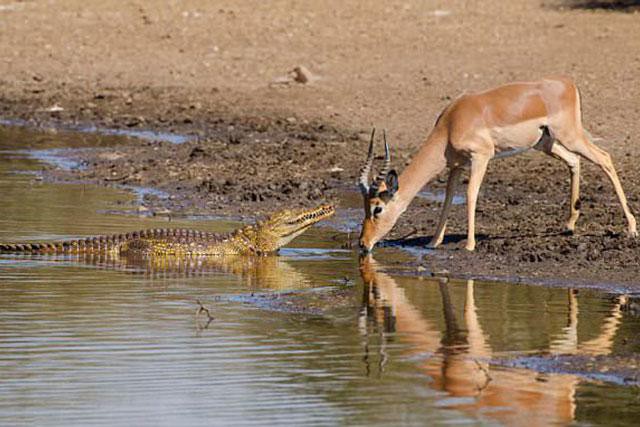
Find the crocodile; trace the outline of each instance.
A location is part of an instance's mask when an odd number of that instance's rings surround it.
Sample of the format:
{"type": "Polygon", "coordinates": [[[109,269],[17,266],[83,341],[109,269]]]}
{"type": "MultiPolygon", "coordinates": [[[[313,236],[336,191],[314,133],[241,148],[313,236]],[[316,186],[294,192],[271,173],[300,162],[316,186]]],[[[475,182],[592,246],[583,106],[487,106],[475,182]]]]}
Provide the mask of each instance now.
{"type": "Polygon", "coordinates": [[[334,214],[336,209],[331,205],[322,205],[315,208],[286,210],[275,213],[265,220],[259,221],[254,225],[248,225],[229,233],[221,234],[189,229],[149,229],[119,234],[96,236],[80,239],[46,242],[0,243],[0,252],[21,253],[53,254],[64,253],[106,253],[120,255],[139,255],[162,256],[166,255],[185,256],[248,255],[265,255],[275,252],[301,234],[314,224],[334,214]]]}

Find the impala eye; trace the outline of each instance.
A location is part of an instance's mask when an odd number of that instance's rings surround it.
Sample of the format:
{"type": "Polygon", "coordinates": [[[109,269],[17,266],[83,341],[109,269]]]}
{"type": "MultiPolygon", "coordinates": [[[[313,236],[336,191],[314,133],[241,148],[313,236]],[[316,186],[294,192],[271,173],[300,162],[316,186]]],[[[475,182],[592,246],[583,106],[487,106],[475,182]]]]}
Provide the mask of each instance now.
{"type": "Polygon", "coordinates": [[[383,208],[379,206],[376,206],[373,210],[373,216],[376,217],[382,212],[383,208]]]}

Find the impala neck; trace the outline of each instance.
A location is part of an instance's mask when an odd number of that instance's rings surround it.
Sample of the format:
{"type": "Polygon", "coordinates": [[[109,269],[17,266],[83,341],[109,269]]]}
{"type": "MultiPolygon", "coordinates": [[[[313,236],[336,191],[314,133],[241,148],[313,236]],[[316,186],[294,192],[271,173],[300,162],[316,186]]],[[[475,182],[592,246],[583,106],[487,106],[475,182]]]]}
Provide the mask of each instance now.
{"type": "Polygon", "coordinates": [[[399,188],[396,195],[399,211],[403,212],[411,202],[419,191],[428,183],[437,177],[438,174],[444,170],[447,164],[445,153],[447,142],[446,133],[435,128],[412,160],[399,177],[399,188]]]}

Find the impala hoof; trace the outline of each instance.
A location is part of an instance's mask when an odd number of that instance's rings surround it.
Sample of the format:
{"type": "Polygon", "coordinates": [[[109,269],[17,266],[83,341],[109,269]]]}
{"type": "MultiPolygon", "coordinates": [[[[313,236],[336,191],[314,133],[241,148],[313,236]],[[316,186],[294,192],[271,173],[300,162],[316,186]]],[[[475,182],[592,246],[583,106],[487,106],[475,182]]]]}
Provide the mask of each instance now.
{"type": "Polygon", "coordinates": [[[436,242],[430,241],[426,246],[427,249],[436,249],[440,244],[440,242],[436,242]]]}

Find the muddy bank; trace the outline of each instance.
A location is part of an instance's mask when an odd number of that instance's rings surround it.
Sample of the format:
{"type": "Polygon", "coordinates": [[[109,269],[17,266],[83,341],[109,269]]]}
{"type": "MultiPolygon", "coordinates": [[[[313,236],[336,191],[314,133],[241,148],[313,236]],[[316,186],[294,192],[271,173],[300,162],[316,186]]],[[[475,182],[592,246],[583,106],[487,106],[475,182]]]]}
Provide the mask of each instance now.
{"type": "MultiPolygon", "coordinates": [[[[110,185],[142,186],[162,190],[168,197],[160,197],[156,192],[146,195],[141,210],[145,212],[188,213],[254,217],[285,206],[309,206],[322,201],[340,202],[348,193],[347,214],[350,229],[356,232],[362,215],[360,201],[353,184],[362,161],[370,127],[342,127],[330,122],[306,119],[274,112],[240,115],[216,103],[215,92],[207,103],[191,102],[187,93],[178,90],[144,88],[137,91],[110,89],[78,92],[62,88],[49,98],[35,95],[31,98],[0,99],[3,117],[22,120],[27,126],[48,129],[66,129],[100,127],[123,130],[169,132],[185,136],[190,140],[178,145],[167,142],[132,140],[131,144],[111,148],[87,149],[65,153],[84,167],[66,172],[48,167],[46,178],[60,181],[79,181],[110,185]],[[69,100],[61,111],[50,111],[57,99],[69,100]]],[[[466,216],[464,204],[453,207],[445,242],[437,251],[422,256],[418,263],[429,272],[447,271],[460,275],[479,275],[500,278],[519,276],[589,282],[637,285],[640,271],[640,243],[625,236],[626,224],[612,186],[601,171],[583,161],[581,217],[574,235],[563,233],[568,212],[569,172],[561,163],[539,153],[532,153],[491,162],[480,193],[477,215],[478,246],[474,254],[462,250],[466,236],[466,216]]],[[[392,243],[415,249],[426,247],[436,224],[441,203],[417,197],[388,239],[411,235],[405,241],[392,243]]],[[[632,211],[640,212],[640,153],[628,134],[623,140],[598,142],[603,146],[610,148],[632,211]]],[[[402,171],[415,149],[393,147],[393,167],[402,171]]],[[[445,173],[425,189],[438,195],[444,190],[446,178],[445,173]]],[[[464,200],[466,178],[458,193],[464,200]]]]}
{"type": "MultiPolygon", "coordinates": [[[[324,121],[313,121],[274,113],[238,116],[216,102],[215,96],[206,103],[188,101],[188,94],[176,89],[143,88],[136,91],[109,89],[93,91],[71,90],[63,86],[48,98],[1,99],[0,106],[6,117],[22,120],[29,127],[68,129],[97,127],[130,131],[172,132],[190,138],[189,142],[179,145],[156,141],[111,149],[67,153],[86,166],[86,170],[69,173],[50,172],[50,176],[62,180],[79,179],[96,183],[147,186],[166,191],[171,197],[166,201],[147,200],[149,207],[156,210],[203,210],[215,214],[241,214],[264,213],[284,203],[311,204],[321,199],[335,200],[338,194],[354,190],[355,175],[361,164],[369,127],[346,128],[324,121]],[[67,100],[65,109],[50,111],[56,99],[67,100]]],[[[454,207],[445,246],[446,258],[454,257],[459,268],[473,271],[480,267],[485,274],[501,274],[513,264],[533,264],[528,273],[545,276],[545,266],[566,265],[553,273],[567,278],[596,264],[599,272],[633,268],[639,264],[638,243],[624,238],[625,223],[611,184],[599,170],[583,161],[582,196],[582,214],[574,236],[563,234],[568,207],[569,173],[563,165],[539,153],[530,154],[491,162],[479,199],[477,218],[479,260],[476,254],[459,254],[460,240],[466,238],[466,221],[463,207],[454,207]]],[[[437,221],[438,203],[417,199],[400,221],[392,238],[415,232],[412,237],[423,236],[403,243],[410,246],[425,246],[437,221]]],[[[633,212],[640,211],[638,159],[640,154],[631,144],[631,136],[613,146],[614,160],[633,212]]],[[[393,151],[395,168],[402,170],[415,149],[401,148],[393,151]]],[[[446,178],[445,174],[425,189],[437,193],[443,191],[446,178]]],[[[436,270],[448,267],[440,257],[428,257],[436,270]]],[[[632,277],[615,275],[612,279],[629,281],[632,277]]],[[[609,148],[608,140],[599,143],[609,148]]],[[[464,196],[464,185],[458,192],[464,196]]]]}
{"type": "MultiPolygon", "coordinates": [[[[62,5],[24,1],[2,11],[7,17],[0,42],[7,50],[7,61],[0,61],[0,118],[23,120],[28,126],[58,129],[96,127],[124,130],[174,132],[191,138],[181,146],[157,141],[69,153],[86,167],[71,171],[48,170],[46,176],[55,180],[152,187],[166,193],[145,195],[142,211],[257,216],[280,207],[341,200],[351,190],[348,203],[339,202],[349,229],[355,231],[363,213],[353,187],[371,125],[388,128],[394,156],[393,165],[400,170],[427,133],[440,110],[458,94],[516,80],[526,80],[560,72],[574,77],[581,91],[585,124],[594,135],[605,138],[599,144],[611,151],[632,210],[640,211],[639,149],[635,141],[640,129],[637,98],[638,28],[634,14],[603,12],[602,7],[559,8],[585,2],[489,2],[485,5],[452,4],[441,10],[438,4],[408,5],[400,2],[362,5],[337,2],[294,7],[285,1],[257,11],[252,5],[219,6],[198,0],[191,9],[177,5],[163,11],[106,1],[99,6],[73,1],[62,5]],[[307,84],[281,80],[294,66],[306,65],[315,77],[307,84]]],[[[638,243],[623,236],[626,226],[610,183],[599,170],[585,163],[582,187],[582,214],[574,236],[562,234],[568,209],[569,172],[558,162],[537,153],[492,162],[480,194],[477,217],[478,245],[475,254],[463,251],[466,228],[464,206],[454,206],[445,243],[438,251],[420,256],[418,262],[426,271],[497,277],[525,277],[637,284],[640,261],[638,243]]],[[[427,244],[438,220],[439,203],[418,198],[401,219],[389,239],[410,235],[401,245],[421,249],[427,244]]],[[[444,189],[445,175],[427,188],[436,194],[444,189]]]]}
{"type": "MultiPolygon", "coordinates": [[[[141,186],[161,190],[167,197],[152,193],[146,195],[141,210],[146,213],[203,214],[255,217],[285,206],[308,206],[326,201],[336,202],[356,235],[363,211],[354,184],[367,142],[367,129],[342,129],[327,124],[298,121],[292,118],[266,117],[219,118],[216,126],[203,131],[209,136],[196,138],[181,144],[159,141],[132,140],[131,144],[69,151],[64,154],[79,162],[80,168],[64,170],[49,166],[45,173],[47,179],[66,182],[79,181],[108,185],[141,186]]],[[[531,152],[518,157],[493,161],[481,190],[477,214],[477,251],[469,253],[463,249],[466,237],[465,178],[459,192],[461,203],[453,207],[444,245],[434,251],[423,251],[435,227],[441,205],[430,197],[417,197],[383,245],[419,249],[417,265],[429,272],[468,276],[478,275],[499,278],[527,277],[593,283],[616,283],[631,286],[637,284],[640,270],[640,241],[625,237],[626,223],[611,184],[599,169],[584,162],[581,193],[582,209],[575,234],[564,233],[564,226],[568,212],[569,172],[561,163],[539,153],[531,152]],[[394,239],[408,235],[402,242],[394,239]]],[[[640,179],[636,155],[614,157],[632,211],[639,211],[640,179]]],[[[407,150],[393,150],[393,166],[401,171],[413,153],[407,150]]],[[[445,173],[424,189],[437,195],[444,190],[446,178],[445,173]]],[[[351,234],[352,246],[356,236],[351,234]]]]}
{"type": "MultiPolygon", "coordinates": [[[[422,256],[422,266],[429,271],[448,271],[452,273],[501,277],[528,276],[537,279],[560,279],[564,282],[619,283],[632,286],[637,284],[640,271],[640,240],[628,238],[626,234],[627,224],[612,186],[602,171],[584,161],[581,185],[581,215],[574,233],[566,233],[565,226],[569,211],[569,172],[561,163],[539,153],[531,152],[516,158],[496,160],[490,163],[488,172],[480,191],[476,220],[478,245],[474,253],[463,250],[466,239],[466,207],[464,203],[453,207],[444,244],[436,250],[422,256]]],[[[400,236],[415,233],[404,241],[391,244],[420,249],[428,244],[436,224],[440,205],[418,199],[396,225],[395,235],[400,236]]],[[[614,161],[633,211],[638,212],[640,191],[638,184],[640,176],[636,155],[614,156],[614,161]]],[[[442,177],[429,188],[443,192],[444,182],[442,177]]],[[[464,185],[459,188],[459,194],[463,196],[466,190],[464,185]]]]}
{"type": "Polygon", "coordinates": [[[287,206],[310,206],[325,201],[336,201],[338,194],[354,181],[354,169],[360,160],[360,151],[365,143],[356,131],[342,131],[327,125],[311,123],[297,123],[294,118],[222,120],[207,138],[198,138],[179,144],[163,141],[137,141],[132,145],[95,149],[72,150],[62,153],[78,163],[79,167],[69,170],[48,169],[46,175],[48,179],[63,181],[79,180],[104,185],[118,185],[148,187],[159,190],[169,195],[166,199],[149,194],[144,201],[144,208],[155,212],[168,210],[174,213],[203,213],[215,215],[239,215],[252,217],[287,206]]]}

